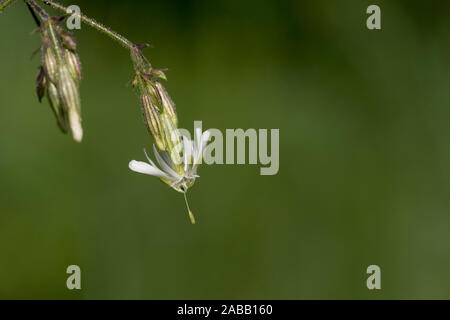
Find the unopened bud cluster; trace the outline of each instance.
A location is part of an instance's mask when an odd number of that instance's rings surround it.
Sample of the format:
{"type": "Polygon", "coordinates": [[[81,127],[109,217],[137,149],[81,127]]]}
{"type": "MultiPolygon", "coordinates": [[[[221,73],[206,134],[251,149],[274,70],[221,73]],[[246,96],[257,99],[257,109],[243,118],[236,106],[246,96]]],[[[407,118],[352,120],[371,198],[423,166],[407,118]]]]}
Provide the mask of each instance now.
{"type": "Polygon", "coordinates": [[[42,63],[37,78],[37,94],[40,101],[46,95],[57,120],[58,125],[62,132],[66,133],[70,130],[75,141],[81,142],[83,135],[80,98],[79,90],[81,79],[81,67],[79,58],[76,52],[77,46],[75,39],[58,25],[58,19],[54,18],[50,18],[43,22],[40,28],[43,43],[41,48],[42,54],[42,63]]]}
{"type": "Polygon", "coordinates": [[[136,44],[131,51],[131,56],[135,69],[135,75],[132,84],[139,92],[141,100],[143,116],[148,129],[154,139],[159,150],[166,152],[178,174],[184,174],[184,169],[182,163],[182,154],[183,150],[180,136],[178,130],[178,120],[175,105],[159,80],[167,80],[163,70],[153,68],[148,61],[143,55],[141,51],[142,46],[136,44]]]}

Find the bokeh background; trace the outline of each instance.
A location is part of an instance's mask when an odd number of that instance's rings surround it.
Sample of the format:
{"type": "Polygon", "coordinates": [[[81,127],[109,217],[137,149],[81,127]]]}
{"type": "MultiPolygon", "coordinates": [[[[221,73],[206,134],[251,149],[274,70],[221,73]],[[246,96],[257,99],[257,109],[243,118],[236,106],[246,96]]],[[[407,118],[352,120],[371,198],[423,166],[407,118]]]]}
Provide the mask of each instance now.
{"type": "Polygon", "coordinates": [[[163,0],[141,1],[61,1],[66,5],[77,3],[83,11],[138,43],[149,42],[156,47],[146,52],[154,67],[169,67],[167,88],[178,107],[181,126],[192,130],[193,120],[203,120],[204,128],[280,128],[280,170],[277,176],[259,176],[259,166],[243,165],[202,166],[200,179],[188,195],[199,224],[190,225],[181,195],[168,189],[154,178],[130,172],[126,164],[132,159],[144,159],[142,148],[153,145],[142,120],[138,97],[127,85],[133,74],[127,50],[86,26],[76,33],[84,74],[82,93],[85,139],[81,145],[60,133],[47,103],[39,104],[33,88],[40,57],[29,58],[40,45],[40,35],[29,33],[36,28],[24,4],[20,0],[0,15],[0,298],[77,299],[383,299],[450,298],[450,1],[322,1],[163,0]],[[367,6],[378,3],[382,11],[382,31],[370,31],[365,27],[367,6]],[[82,268],[82,291],[66,290],[66,268],[73,263],[82,268]],[[382,269],[382,291],[369,291],[366,287],[366,268],[373,263],[382,269]]]}

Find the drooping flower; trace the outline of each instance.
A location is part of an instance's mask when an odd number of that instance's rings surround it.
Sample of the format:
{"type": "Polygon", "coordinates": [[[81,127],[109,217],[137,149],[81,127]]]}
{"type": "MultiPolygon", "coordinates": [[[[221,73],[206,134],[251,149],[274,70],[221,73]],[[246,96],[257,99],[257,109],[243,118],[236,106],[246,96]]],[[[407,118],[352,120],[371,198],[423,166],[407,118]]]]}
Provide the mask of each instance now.
{"type": "Polygon", "coordinates": [[[132,171],[157,177],[162,181],[178,192],[183,193],[191,222],[195,225],[195,219],[187,201],[186,193],[193,185],[197,177],[198,179],[197,170],[202,161],[204,152],[210,137],[210,131],[202,132],[201,128],[196,128],[195,137],[193,141],[186,138],[183,139],[182,150],[182,159],[181,163],[174,162],[168,155],[166,151],[159,153],[155,145],[153,147],[155,157],[159,167],[153,162],[144,150],[148,163],[134,160],[129,163],[129,167],[132,171]]]}
{"type": "Polygon", "coordinates": [[[160,81],[168,79],[162,69],[153,68],[141,51],[149,45],[132,45],[131,50],[131,58],[135,69],[135,73],[131,83],[140,96],[143,118],[148,130],[155,142],[153,147],[156,160],[159,167],[147,156],[148,162],[131,161],[128,166],[133,171],[155,176],[177,191],[183,193],[191,222],[195,225],[195,220],[188,203],[186,193],[198,177],[197,172],[198,166],[201,162],[203,154],[210,136],[209,131],[203,132],[199,127],[195,131],[195,137],[193,141],[180,135],[178,127],[178,119],[174,103],[160,81]]]}

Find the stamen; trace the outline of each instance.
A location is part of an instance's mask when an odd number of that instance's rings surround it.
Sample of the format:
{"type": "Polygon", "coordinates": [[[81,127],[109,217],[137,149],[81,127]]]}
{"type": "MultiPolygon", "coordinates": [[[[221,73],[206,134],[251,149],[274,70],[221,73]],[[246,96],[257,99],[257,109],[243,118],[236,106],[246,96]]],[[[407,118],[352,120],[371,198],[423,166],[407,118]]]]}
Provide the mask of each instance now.
{"type": "Polygon", "coordinates": [[[186,193],[184,193],[184,197],[187,208],[189,213],[189,217],[192,224],[196,224],[196,221],[194,216],[191,210],[190,209],[187,198],[186,193]]]}

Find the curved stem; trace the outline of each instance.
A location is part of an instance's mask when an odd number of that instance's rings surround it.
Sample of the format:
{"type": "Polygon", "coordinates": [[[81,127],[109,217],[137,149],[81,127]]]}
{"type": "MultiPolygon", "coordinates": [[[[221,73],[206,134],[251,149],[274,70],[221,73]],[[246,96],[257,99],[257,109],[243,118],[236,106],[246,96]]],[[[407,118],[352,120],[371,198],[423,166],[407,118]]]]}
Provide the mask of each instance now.
{"type": "MultiPolygon", "coordinates": [[[[131,49],[134,44],[130,41],[116,32],[112,30],[100,23],[82,14],[78,14],[74,12],[69,11],[66,7],[54,1],[48,0],[37,0],[54,8],[62,11],[67,14],[78,16],[81,20],[90,26],[100,31],[122,44],[125,48],[131,49]]],[[[8,1],[15,1],[13,0],[5,0],[8,1]]]]}
{"type": "Polygon", "coordinates": [[[0,2],[0,12],[2,11],[16,0],[4,0],[0,2]]]}

